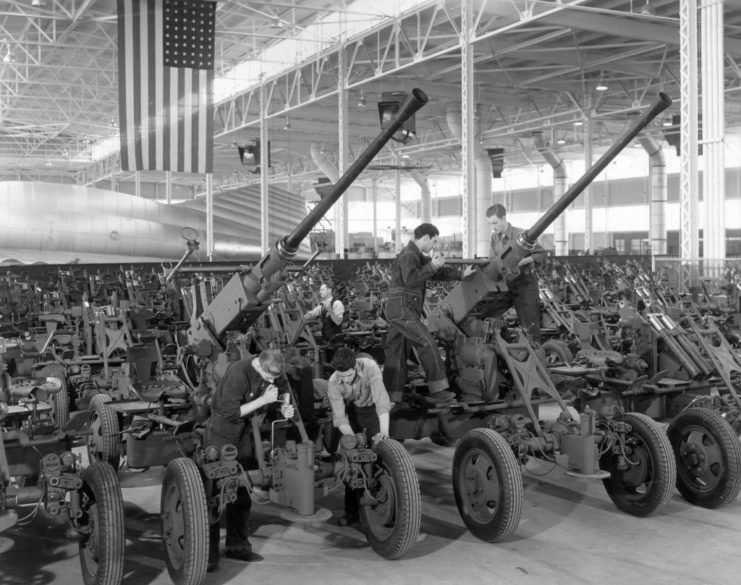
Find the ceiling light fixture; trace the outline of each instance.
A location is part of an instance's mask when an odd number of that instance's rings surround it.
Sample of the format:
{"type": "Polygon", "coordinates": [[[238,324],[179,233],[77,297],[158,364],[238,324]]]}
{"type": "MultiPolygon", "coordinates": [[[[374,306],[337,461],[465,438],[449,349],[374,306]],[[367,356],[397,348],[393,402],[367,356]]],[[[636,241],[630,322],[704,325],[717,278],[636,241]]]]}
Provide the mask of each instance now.
{"type": "Polygon", "coordinates": [[[602,82],[600,82],[596,85],[595,90],[598,91],[606,91],[608,90],[608,86],[602,82]]]}
{"type": "Polygon", "coordinates": [[[566,144],[566,140],[564,138],[560,138],[556,140],[556,142],[557,144],[562,145],[566,144]]]}
{"type": "Polygon", "coordinates": [[[573,125],[579,127],[579,126],[583,126],[583,122],[578,120],[574,122],[573,125]]]}
{"type": "Polygon", "coordinates": [[[288,118],[287,117],[284,125],[283,128],[284,131],[290,131],[292,128],[290,122],[288,118]]]}
{"type": "Polygon", "coordinates": [[[670,117],[667,117],[663,119],[662,124],[663,127],[670,127],[673,125],[670,117]]]}
{"type": "Polygon", "coordinates": [[[365,108],[367,104],[365,93],[363,89],[361,89],[360,92],[360,97],[358,103],[358,107],[361,108],[365,108]]]}
{"type": "Polygon", "coordinates": [[[648,15],[655,15],[655,10],[650,1],[651,0],[646,0],[646,3],[641,7],[640,12],[641,14],[648,15]]]}

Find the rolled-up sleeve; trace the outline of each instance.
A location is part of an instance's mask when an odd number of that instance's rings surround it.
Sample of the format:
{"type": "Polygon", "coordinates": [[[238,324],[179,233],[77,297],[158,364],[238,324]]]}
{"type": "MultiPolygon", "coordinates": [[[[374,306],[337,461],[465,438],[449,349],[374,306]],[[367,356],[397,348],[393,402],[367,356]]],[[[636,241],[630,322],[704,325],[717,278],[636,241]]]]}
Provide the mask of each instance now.
{"type": "Polygon", "coordinates": [[[368,378],[367,382],[371,393],[372,399],[378,415],[390,412],[391,408],[390,398],[383,382],[381,370],[376,364],[373,364],[367,368],[365,374],[368,378]]]}
{"type": "Polygon", "coordinates": [[[345,403],[340,391],[340,384],[329,377],[327,394],[333,417],[333,425],[338,429],[342,424],[349,425],[350,424],[346,414],[345,403]]]}

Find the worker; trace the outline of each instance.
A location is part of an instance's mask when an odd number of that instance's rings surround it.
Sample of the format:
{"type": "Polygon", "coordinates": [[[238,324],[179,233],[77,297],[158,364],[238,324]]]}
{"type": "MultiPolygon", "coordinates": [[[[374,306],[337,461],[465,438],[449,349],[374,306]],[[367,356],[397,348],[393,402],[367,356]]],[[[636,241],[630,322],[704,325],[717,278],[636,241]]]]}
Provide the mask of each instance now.
{"type": "MultiPolygon", "coordinates": [[[[283,354],[279,349],[265,349],[258,356],[231,362],[219,383],[211,402],[211,414],[206,423],[204,442],[205,447],[213,446],[219,449],[228,444],[236,446],[238,451],[238,460],[242,460],[252,452],[250,445],[250,429],[245,418],[281,399],[280,413],[287,420],[294,416],[294,409],[290,402],[290,387],[284,372],[285,366],[283,354]]],[[[251,499],[246,486],[239,486],[237,493],[237,500],[226,505],[226,536],[225,557],[247,562],[261,559],[253,553],[248,534],[248,524],[251,507],[251,499]]],[[[218,569],[220,531],[219,522],[210,525],[208,571],[212,572],[218,569]]]]}
{"type": "MultiPolygon", "coordinates": [[[[507,291],[495,293],[486,303],[485,317],[498,317],[511,307],[514,307],[521,327],[530,340],[539,344],[541,340],[540,321],[540,309],[538,277],[535,268],[545,262],[547,252],[536,242],[534,249],[517,264],[520,274],[512,280],[507,281],[507,291]]],[[[492,230],[489,256],[490,260],[497,258],[515,242],[518,234],[524,231],[508,222],[505,206],[497,203],[489,207],[486,212],[486,218],[492,230]]]]}
{"type": "Polygon", "coordinates": [[[344,337],[345,307],[341,300],[335,296],[333,283],[330,281],[324,281],[320,287],[319,292],[321,303],[305,314],[304,320],[320,319],[321,323],[321,330],[324,341],[329,344],[342,344],[344,337]]]}
{"type": "MultiPolygon", "coordinates": [[[[357,357],[351,348],[341,347],[334,354],[331,365],[335,370],[328,380],[327,395],[332,412],[333,424],[344,435],[364,434],[366,445],[373,445],[389,437],[389,423],[391,404],[388,393],[384,385],[381,371],[377,363],[371,357],[357,357]]],[[[339,525],[353,525],[359,523],[359,492],[346,486],[345,503],[345,517],[339,520],[339,525]]]]}
{"type": "Polygon", "coordinates": [[[423,223],[414,230],[412,239],[392,263],[390,269],[390,284],[385,306],[385,318],[388,324],[383,375],[384,382],[393,402],[400,402],[407,375],[407,359],[410,347],[415,349],[420,363],[426,375],[427,393],[423,398],[428,403],[448,402],[456,396],[450,390],[445,367],[435,340],[421,319],[428,280],[463,280],[475,270],[469,266],[464,268],[447,266],[444,255],[435,249],[439,235],[439,229],[431,223],[423,223]]]}

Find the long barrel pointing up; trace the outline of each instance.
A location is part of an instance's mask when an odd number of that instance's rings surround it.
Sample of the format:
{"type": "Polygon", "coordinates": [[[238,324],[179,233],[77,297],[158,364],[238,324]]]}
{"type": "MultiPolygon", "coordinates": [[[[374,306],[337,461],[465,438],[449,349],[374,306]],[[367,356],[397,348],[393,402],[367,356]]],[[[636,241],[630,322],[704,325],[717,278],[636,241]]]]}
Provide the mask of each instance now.
{"type": "Polygon", "coordinates": [[[284,249],[289,252],[296,250],[302,241],[365,168],[382,148],[413,114],[428,102],[428,97],[422,89],[415,88],[403,103],[400,109],[387,128],[382,131],[366,148],[349,168],[338,180],[332,188],[290,234],[283,240],[282,244],[284,249]]]}
{"type": "Polygon", "coordinates": [[[662,92],[646,112],[615,142],[581,178],[576,181],[573,185],[559,200],[555,202],[535,224],[523,234],[524,244],[532,246],[553,221],[558,217],[612,160],[622,150],[657,116],[672,104],[672,99],[666,94],[662,92]]]}

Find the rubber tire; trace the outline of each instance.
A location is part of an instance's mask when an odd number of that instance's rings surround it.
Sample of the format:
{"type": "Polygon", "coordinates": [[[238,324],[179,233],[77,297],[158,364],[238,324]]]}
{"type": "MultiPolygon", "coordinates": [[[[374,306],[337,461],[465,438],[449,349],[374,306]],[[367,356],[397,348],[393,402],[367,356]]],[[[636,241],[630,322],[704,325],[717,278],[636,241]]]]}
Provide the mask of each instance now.
{"type": "Polygon", "coordinates": [[[706,408],[695,407],[685,410],[672,420],[667,430],[667,435],[672,446],[677,464],[677,489],[688,502],[706,508],[713,509],[722,507],[734,501],[741,490],[741,445],[731,424],[716,411],[706,408]],[[699,477],[690,471],[689,467],[692,463],[688,460],[687,445],[700,444],[705,461],[703,473],[699,477]]]}
{"type": "Polygon", "coordinates": [[[95,461],[108,462],[117,472],[120,466],[121,448],[120,426],[117,413],[104,405],[112,401],[111,395],[103,394],[97,394],[92,397],[89,407],[92,412],[89,424],[90,434],[87,440],[89,460],[95,461]]]}
{"type": "Polygon", "coordinates": [[[553,365],[552,363],[548,363],[548,354],[555,356],[565,365],[570,364],[574,358],[573,354],[567,344],[560,340],[556,340],[552,339],[547,341],[542,344],[540,349],[543,351],[546,357],[546,366],[553,365]]]}
{"type": "Polygon", "coordinates": [[[466,432],[456,446],[453,461],[453,483],[456,505],[463,521],[473,535],[486,542],[498,542],[506,538],[514,532],[519,523],[524,495],[523,485],[518,463],[510,445],[500,434],[490,429],[478,428],[466,432]],[[492,511],[488,505],[493,499],[487,499],[483,507],[478,505],[481,494],[488,495],[492,494],[496,502],[502,502],[492,511]]]}
{"type": "MultiPolygon", "coordinates": [[[[387,560],[397,560],[409,552],[416,543],[421,524],[421,496],[418,477],[410,455],[399,442],[389,438],[382,441],[374,447],[378,458],[374,466],[374,477],[382,479],[384,487],[391,488],[390,497],[385,502],[369,506],[360,506],[360,518],[368,541],[374,551],[387,560]],[[391,499],[392,510],[385,508],[391,499]]],[[[371,493],[376,499],[383,495],[377,490],[371,493]]]]}
{"type": "Polygon", "coordinates": [[[611,477],[603,479],[603,484],[610,498],[620,510],[637,517],[648,517],[661,511],[672,496],[676,482],[676,467],[671,445],[668,438],[659,425],[648,416],[638,413],[626,413],[616,418],[631,425],[632,430],[626,438],[626,443],[633,447],[633,452],[629,457],[635,461],[636,454],[640,455],[644,466],[643,474],[637,478],[631,478],[630,474],[635,474],[633,465],[625,471],[617,470],[616,457],[610,449],[601,456],[600,468],[609,472],[611,477]],[[644,493],[639,493],[636,488],[644,485],[648,486],[644,493]]]}
{"type": "Polygon", "coordinates": [[[161,502],[162,538],[167,569],[170,577],[175,585],[201,585],[206,575],[209,543],[209,518],[205,491],[199,468],[192,460],[183,457],[172,460],[167,466],[162,485],[161,502]]]}
{"type": "Polygon", "coordinates": [[[83,519],[87,519],[91,532],[79,541],[79,555],[84,585],[119,585],[123,577],[125,552],[125,523],[122,493],[115,470],[109,464],[96,462],[84,469],[81,474],[83,485],[80,491],[82,505],[84,512],[83,519]]]}

